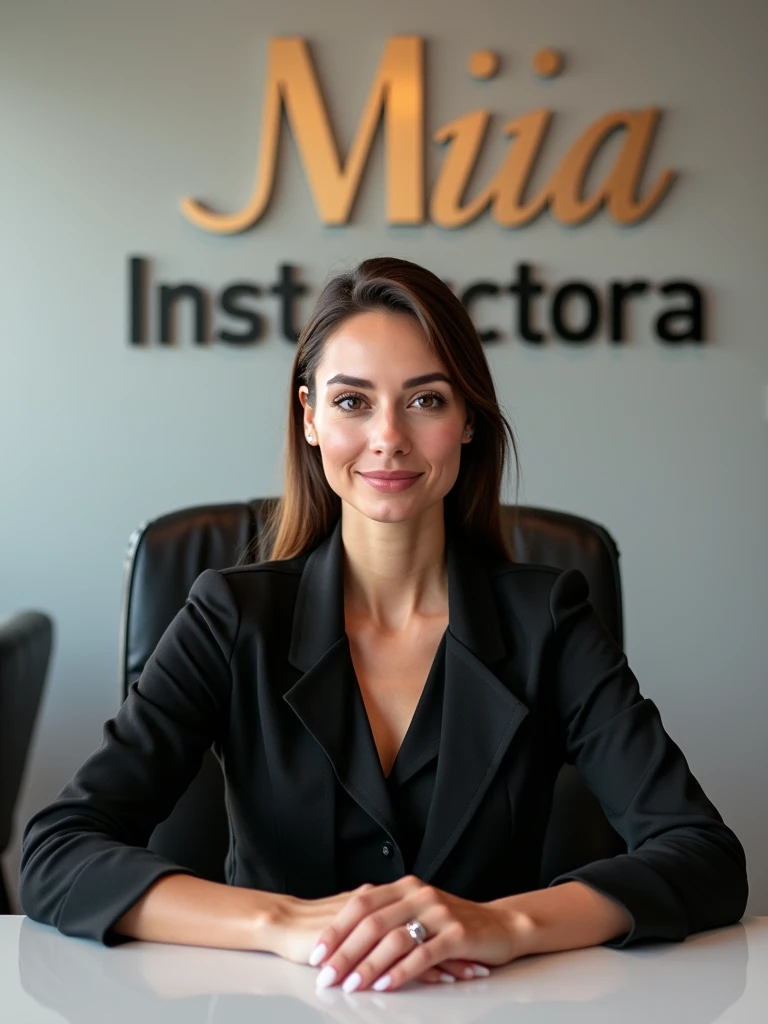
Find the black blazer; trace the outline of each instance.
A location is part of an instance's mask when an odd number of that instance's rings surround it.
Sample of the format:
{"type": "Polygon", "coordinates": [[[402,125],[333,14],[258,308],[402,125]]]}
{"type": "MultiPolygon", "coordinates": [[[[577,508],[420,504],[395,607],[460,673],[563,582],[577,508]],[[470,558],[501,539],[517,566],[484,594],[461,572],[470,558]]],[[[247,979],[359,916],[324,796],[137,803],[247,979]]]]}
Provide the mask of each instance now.
{"type": "MultiPolygon", "coordinates": [[[[161,876],[181,869],[145,847],[154,827],[168,815],[212,744],[223,765],[231,830],[226,880],[233,885],[315,898],[340,891],[337,808],[348,797],[382,828],[370,857],[379,859],[388,821],[381,816],[383,772],[371,769],[372,734],[350,729],[350,707],[362,707],[344,625],[341,522],[317,548],[298,558],[201,573],[115,718],[106,723],[102,743],[55,800],[30,820],[23,839],[20,898],[25,913],[68,934],[118,942],[110,926],[161,876]]],[[[536,888],[554,782],[564,760],[574,764],[627,844],[628,853],[594,862],[554,879],[550,885],[577,879],[617,900],[634,919],[629,933],[605,945],[620,948],[644,939],[682,940],[690,933],[737,922],[745,912],[748,890],[744,850],[694,778],[681,751],[665,731],[655,703],[641,696],[636,678],[589,601],[584,574],[481,556],[460,533],[448,535],[449,626],[446,635],[443,703],[432,800],[412,873],[444,890],[483,902],[536,888]]],[[[390,860],[393,880],[405,872],[397,848],[390,860]]]]}

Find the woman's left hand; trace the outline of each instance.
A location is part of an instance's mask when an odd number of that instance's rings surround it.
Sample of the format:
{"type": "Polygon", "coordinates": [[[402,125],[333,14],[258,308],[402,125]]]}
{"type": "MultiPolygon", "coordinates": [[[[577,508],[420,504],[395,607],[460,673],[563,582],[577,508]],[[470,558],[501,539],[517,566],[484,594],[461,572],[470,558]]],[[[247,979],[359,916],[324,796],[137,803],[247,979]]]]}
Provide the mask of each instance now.
{"type": "Polygon", "coordinates": [[[358,893],[347,902],[331,925],[320,933],[316,944],[326,946],[326,950],[316,965],[322,967],[318,979],[319,986],[339,984],[348,992],[376,987],[377,991],[396,989],[412,979],[431,980],[436,968],[459,960],[492,966],[505,964],[525,953],[524,943],[525,921],[522,914],[520,930],[513,927],[514,915],[493,903],[478,903],[458,897],[427,884],[413,875],[408,875],[393,883],[374,886],[358,893]],[[418,945],[404,926],[411,919],[418,919],[426,929],[427,939],[418,945]]]}

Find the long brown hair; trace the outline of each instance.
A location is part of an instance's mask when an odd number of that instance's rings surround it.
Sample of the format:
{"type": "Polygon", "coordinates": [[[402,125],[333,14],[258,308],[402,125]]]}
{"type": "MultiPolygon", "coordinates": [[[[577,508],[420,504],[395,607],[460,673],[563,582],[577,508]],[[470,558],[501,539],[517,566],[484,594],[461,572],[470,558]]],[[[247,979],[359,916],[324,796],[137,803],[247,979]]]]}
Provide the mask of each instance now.
{"type": "Polygon", "coordinates": [[[421,325],[433,350],[447,368],[455,388],[462,394],[473,420],[473,441],[463,446],[457,481],[444,500],[446,524],[456,524],[479,549],[513,560],[501,526],[500,490],[510,448],[515,458],[515,494],[519,485],[520,472],[517,446],[512,428],[500,409],[490,371],[477,331],[462,303],[435,274],[411,261],[390,257],[365,259],[354,270],[336,275],[326,284],[300,334],[291,375],[283,494],[267,517],[260,545],[262,556],[271,560],[294,558],[315,547],[330,531],[341,516],[341,500],[326,481],[319,448],[306,443],[303,426],[303,409],[297,393],[301,384],[308,386],[308,402],[313,408],[316,402],[316,374],[326,340],[346,319],[364,312],[378,310],[409,315],[421,325]]]}

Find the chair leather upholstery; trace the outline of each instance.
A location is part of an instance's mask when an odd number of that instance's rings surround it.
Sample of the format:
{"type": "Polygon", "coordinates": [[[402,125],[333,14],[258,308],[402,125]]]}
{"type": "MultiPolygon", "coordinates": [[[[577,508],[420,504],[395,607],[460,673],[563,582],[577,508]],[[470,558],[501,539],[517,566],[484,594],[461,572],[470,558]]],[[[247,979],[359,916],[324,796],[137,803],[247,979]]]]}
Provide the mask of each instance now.
{"type": "MultiPolygon", "coordinates": [[[[175,613],[183,606],[194,579],[206,568],[218,569],[264,557],[259,545],[265,515],[274,497],[243,502],[200,506],[176,511],[142,524],[131,537],[124,565],[124,581],[120,630],[120,699],[124,699],[175,613]]],[[[559,511],[525,506],[503,506],[503,527],[517,561],[581,569],[590,584],[590,601],[618,644],[623,647],[623,614],[618,548],[607,530],[595,522],[559,511]]],[[[155,829],[149,843],[150,848],[214,881],[224,881],[224,861],[229,839],[222,772],[211,752],[204,757],[201,769],[168,818],[155,829]]],[[[596,859],[626,852],[626,844],[610,825],[600,805],[571,765],[565,764],[558,775],[542,857],[540,884],[545,887],[552,878],[596,859]]]]}
{"type": "MultiPolygon", "coordinates": [[[[53,621],[47,614],[36,611],[19,612],[0,623],[0,855],[7,849],[12,835],[13,818],[43,691],[53,643],[53,621]]],[[[3,877],[0,871],[0,914],[11,913],[10,901],[3,877]]]]}

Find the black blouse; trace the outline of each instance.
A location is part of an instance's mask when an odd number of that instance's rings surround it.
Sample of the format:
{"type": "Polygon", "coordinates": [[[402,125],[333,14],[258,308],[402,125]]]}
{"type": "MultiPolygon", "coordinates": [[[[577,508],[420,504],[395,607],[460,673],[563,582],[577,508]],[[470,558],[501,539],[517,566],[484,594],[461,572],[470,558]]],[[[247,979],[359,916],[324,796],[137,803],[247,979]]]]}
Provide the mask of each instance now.
{"type": "Polygon", "coordinates": [[[446,638],[444,633],[407,731],[388,776],[384,776],[360,690],[354,679],[348,676],[346,681],[356,683],[347,688],[346,699],[350,702],[355,732],[363,738],[361,751],[367,762],[363,771],[381,774],[385,783],[383,790],[388,802],[382,809],[382,817],[390,824],[386,833],[349,795],[337,807],[337,824],[339,836],[340,874],[347,891],[366,882],[385,884],[392,880],[391,864],[396,844],[402,853],[405,873],[411,873],[425,829],[434,786],[440,736],[446,638]],[[371,859],[371,849],[381,850],[378,858],[371,859]]]}

